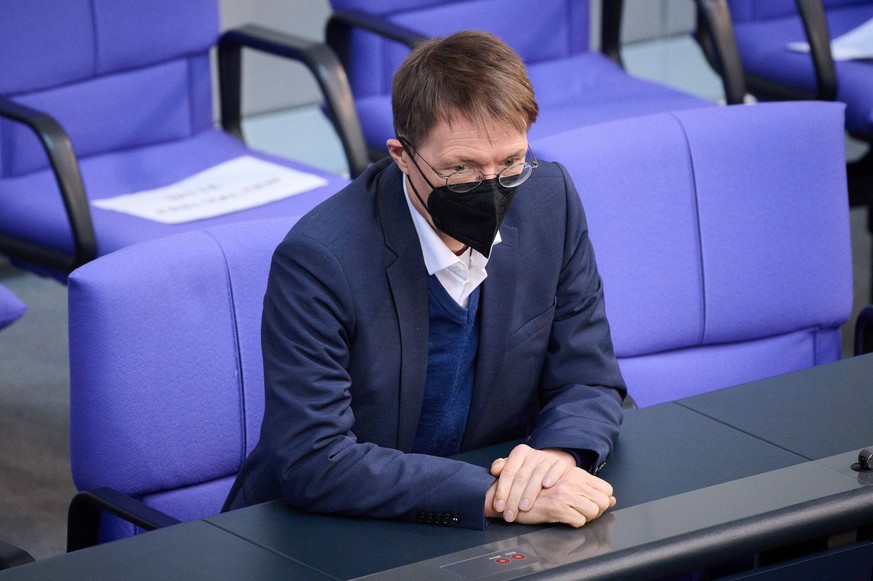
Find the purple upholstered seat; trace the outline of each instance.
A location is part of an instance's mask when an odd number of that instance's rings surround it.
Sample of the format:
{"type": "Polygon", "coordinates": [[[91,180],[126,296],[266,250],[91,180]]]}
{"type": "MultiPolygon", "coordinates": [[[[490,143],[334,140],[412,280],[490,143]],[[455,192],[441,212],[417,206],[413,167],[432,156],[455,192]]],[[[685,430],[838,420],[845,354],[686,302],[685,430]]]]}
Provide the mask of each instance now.
{"type": "Polygon", "coordinates": [[[603,283],[616,352],[630,392],[641,407],[836,360],[840,357],[840,327],[849,317],[852,304],[852,271],[844,154],[842,103],[794,102],[716,108],[670,113],[582,128],[531,143],[537,157],[562,161],[572,175],[585,209],[603,283]]]}
{"type": "MultiPolygon", "coordinates": [[[[74,481],[80,491],[107,486],[137,497],[179,519],[188,520],[218,513],[242,461],[257,441],[263,410],[263,376],[260,343],[260,321],[263,297],[272,253],[296,219],[280,218],[219,226],[134,245],[96,260],[73,272],[69,278],[71,403],[71,458],[74,481]]],[[[111,537],[132,534],[132,525],[107,533],[111,537]]]]}
{"type": "Polygon", "coordinates": [[[28,307],[14,294],[9,289],[0,284],[0,329],[1,329],[11,324],[24,315],[28,307]]]}
{"type": "MultiPolygon", "coordinates": [[[[348,179],[288,160],[254,152],[229,134],[214,127],[209,53],[219,39],[219,17],[217,0],[63,0],[0,0],[0,231],[0,251],[39,265],[39,258],[17,256],[9,239],[70,256],[74,251],[69,221],[45,147],[28,127],[2,112],[21,106],[52,116],[68,135],[79,166],[87,199],[94,200],[161,187],[244,154],[324,177],[326,184],[303,194],[220,217],[174,225],[157,222],[91,206],[83,199],[80,209],[91,214],[98,256],[141,241],[213,225],[251,219],[302,214],[346,184],[348,179]]],[[[67,152],[63,138],[48,148],[67,152]]],[[[78,175],[65,178],[77,183],[78,175]]]]}
{"type": "MultiPolygon", "coordinates": [[[[789,42],[807,41],[807,37],[795,0],[728,0],[743,69],[749,77],[749,89],[760,98],[773,98],[773,93],[760,80],[802,90],[814,96],[817,86],[813,62],[809,54],[790,51],[786,48],[789,42]]],[[[834,63],[837,82],[835,99],[846,104],[846,129],[868,139],[873,137],[873,77],[873,66],[867,61],[839,61],[834,63]]],[[[873,3],[869,0],[823,0],[823,5],[831,38],[841,35],[873,18],[873,3]]]]}
{"type": "MultiPolygon", "coordinates": [[[[387,25],[400,26],[406,35],[443,36],[465,29],[482,29],[494,33],[513,47],[524,59],[540,105],[540,117],[530,133],[533,138],[543,137],[577,126],[664,111],[712,106],[710,102],[662,85],[630,76],[615,62],[601,52],[591,50],[589,40],[589,2],[585,0],[400,0],[381,2],[362,0],[331,0],[335,22],[350,11],[362,12],[387,25]]],[[[342,31],[332,40],[329,27],[328,40],[344,61],[355,96],[357,108],[366,141],[373,150],[384,150],[386,139],[394,136],[390,102],[391,81],[395,70],[409,50],[406,46],[368,32],[359,26],[352,27],[350,35],[342,31]]]]}

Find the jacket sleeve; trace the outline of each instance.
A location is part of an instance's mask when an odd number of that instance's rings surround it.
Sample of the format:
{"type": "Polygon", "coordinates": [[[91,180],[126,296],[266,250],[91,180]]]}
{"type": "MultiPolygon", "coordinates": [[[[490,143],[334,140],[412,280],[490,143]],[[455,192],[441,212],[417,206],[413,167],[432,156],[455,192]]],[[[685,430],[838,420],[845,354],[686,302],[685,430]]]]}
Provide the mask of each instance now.
{"type": "Polygon", "coordinates": [[[494,479],[485,468],[454,460],[409,453],[358,441],[354,433],[355,419],[351,406],[351,378],[348,372],[357,316],[341,263],[322,243],[292,232],[277,250],[273,259],[264,306],[262,336],[266,396],[262,439],[266,438],[272,467],[276,471],[285,499],[296,508],[317,512],[454,524],[471,528],[485,528],[484,510],[485,493],[494,479]]]}
{"type": "Polygon", "coordinates": [[[540,389],[541,407],[535,428],[530,438],[530,445],[535,448],[557,447],[573,451],[590,451],[594,454],[581,454],[592,462],[591,469],[596,470],[606,459],[618,435],[622,417],[621,402],[627,392],[616,360],[606,315],[602,281],[597,270],[593,249],[588,234],[587,222],[576,190],[565,169],[559,166],[563,175],[566,194],[566,220],[563,258],[556,293],[556,306],[540,389]]]}

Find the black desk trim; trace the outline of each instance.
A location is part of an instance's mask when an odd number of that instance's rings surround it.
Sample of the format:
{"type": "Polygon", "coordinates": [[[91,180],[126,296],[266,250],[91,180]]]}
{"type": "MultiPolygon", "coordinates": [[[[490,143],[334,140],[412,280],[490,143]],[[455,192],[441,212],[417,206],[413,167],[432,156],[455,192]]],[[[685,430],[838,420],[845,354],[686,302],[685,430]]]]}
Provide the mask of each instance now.
{"type": "Polygon", "coordinates": [[[844,531],[859,528],[873,522],[873,490],[866,488],[859,489],[781,509],[772,512],[653,542],[646,546],[595,557],[530,576],[536,579],[572,580],[633,578],[638,580],[662,577],[737,558],[783,547],[806,540],[824,537],[844,531]]]}

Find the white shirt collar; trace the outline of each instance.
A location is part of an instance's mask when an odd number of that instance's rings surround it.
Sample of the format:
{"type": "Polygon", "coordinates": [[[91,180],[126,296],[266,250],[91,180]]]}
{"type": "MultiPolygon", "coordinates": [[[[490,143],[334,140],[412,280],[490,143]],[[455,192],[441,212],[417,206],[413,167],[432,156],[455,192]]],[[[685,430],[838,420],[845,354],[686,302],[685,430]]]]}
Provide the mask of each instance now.
{"type": "MultiPolygon", "coordinates": [[[[404,195],[420,241],[425,265],[430,276],[458,262],[466,262],[452,252],[440,238],[434,229],[427,220],[415,207],[412,203],[408,189],[406,175],[402,177],[404,195]]],[[[479,266],[484,269],[488,261],[487,257],[475,250],[468,247],[468,251],[462,254],[470,257],[468,262],[470,266],[479,266]]],[[[499,229],[492,244],[492,248],[502,241],[499,229]]]]}
{"type": "MultiPolygon", "coordinates": [[[[440,238],[428,221],[413,205],[407,187],[407,180],[405,174],[402,179],[404,195],[419,239],[424,261],[429,275],[435,275],[447,292],[457,303],[466,308],[470,294],[487,278],[486,266],[489,259],[476,250],[468,247],[460,256],[454,254],[440,238]]],[[[502,241],[499,230],[492,243],[492,247],[502,241]]]]}

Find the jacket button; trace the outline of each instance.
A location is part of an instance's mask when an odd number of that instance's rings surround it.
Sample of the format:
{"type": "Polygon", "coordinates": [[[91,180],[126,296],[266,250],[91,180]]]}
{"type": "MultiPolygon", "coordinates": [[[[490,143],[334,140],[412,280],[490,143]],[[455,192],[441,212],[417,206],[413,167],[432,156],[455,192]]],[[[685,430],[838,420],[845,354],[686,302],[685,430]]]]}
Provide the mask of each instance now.
{"type": "Polygon", "coordinates": [[[416,513],[416,521],[421,523],[456,526],[460,524],[461,520],[459,515],[450,513],[439,513],[421,511],[421,512],[416,513]]]}

